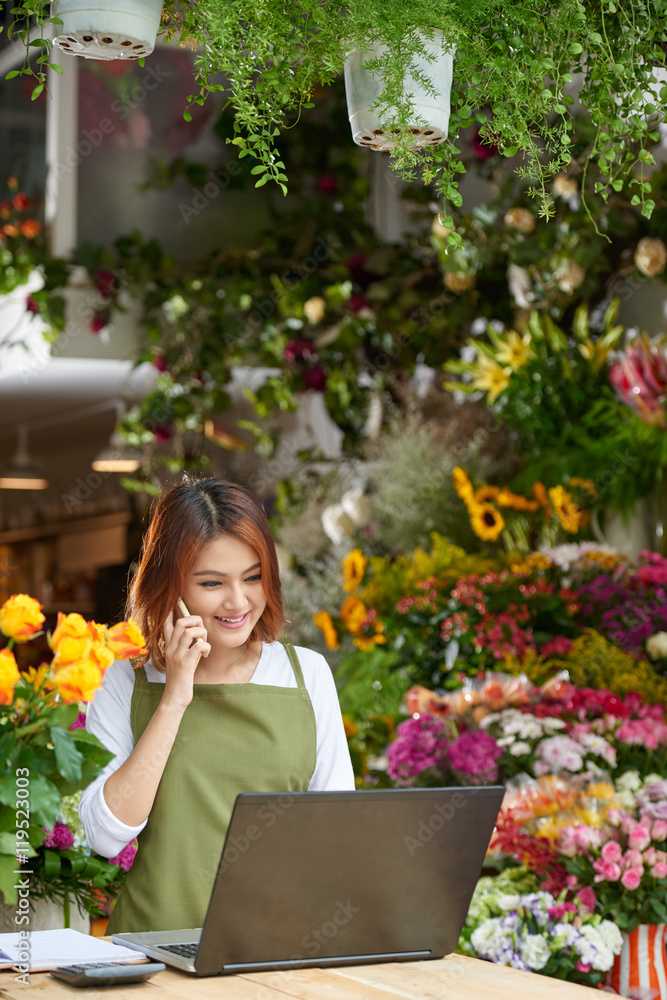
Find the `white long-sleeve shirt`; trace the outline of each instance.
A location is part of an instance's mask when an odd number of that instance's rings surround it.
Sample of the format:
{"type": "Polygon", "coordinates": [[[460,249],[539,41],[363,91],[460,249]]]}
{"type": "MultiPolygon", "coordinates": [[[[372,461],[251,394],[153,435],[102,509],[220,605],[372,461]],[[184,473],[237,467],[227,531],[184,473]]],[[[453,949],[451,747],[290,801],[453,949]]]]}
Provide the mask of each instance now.
{"type": "MultiPolygon", "coordinates": [[[[82,792],[79,813],[89,843],[94,850],[104,857],[113,858],[142,832],[147,820],[137,826],[129,826],[117,818],[110,810],[104,798],[103,787],[108,777],[123,764],[133,750],[134,742],[130,719],[130,712],[134,683],[134,670],[129,661],[119,661],[108,667],[101,687],[88,707],[85,729],[98,737],[104,746],[115,755],[97,778],[82,792]]],[[[322,655],[303,647],[295,647],[315,715],[317,735],[315,770],[309,784],[309,790],[354,790],[354,777],[337,694],[331,669],[322,655]]],[[[291,662],[283,645],[277,642],[270,644],[264,643],[258,664],[249,683],[294,688],[298,686],[291,662]]],[[[165,683],[165,675],[149,662],[144,666],[148,682],[165,683]]]]}

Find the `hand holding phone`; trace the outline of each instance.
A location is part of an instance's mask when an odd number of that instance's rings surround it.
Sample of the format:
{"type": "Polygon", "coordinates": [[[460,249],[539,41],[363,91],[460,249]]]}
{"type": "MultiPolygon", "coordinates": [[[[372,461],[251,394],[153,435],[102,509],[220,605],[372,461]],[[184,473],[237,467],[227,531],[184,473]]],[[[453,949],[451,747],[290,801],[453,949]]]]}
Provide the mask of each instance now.
{"type": "MultiPolygon", "coordinates": [[[[188,617],[190,614],[185,603],[182,598],[179,598],[177,603],[180,610],[184,616],[188,617]]],[[[201,643],[204,641],[201,637],[197,637],[196,642],[201,643]]],[[[201,654],[199,654],[196,664],[197,666],[201,658],[201,654]]]]}

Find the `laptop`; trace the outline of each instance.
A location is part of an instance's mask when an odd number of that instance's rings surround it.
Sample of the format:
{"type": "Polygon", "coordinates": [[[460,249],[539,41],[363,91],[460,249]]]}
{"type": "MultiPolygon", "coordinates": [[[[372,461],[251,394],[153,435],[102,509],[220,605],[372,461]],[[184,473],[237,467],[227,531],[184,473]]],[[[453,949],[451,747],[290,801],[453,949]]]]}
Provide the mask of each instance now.
{"type": "Polygon", "coordinates": [[[202,929],[114,934],[112,940],[196,976],[442,958],[455,950],[504,794],[503,786],[362,790],[344,792],[244,793],[237,796],[202,929]]]}

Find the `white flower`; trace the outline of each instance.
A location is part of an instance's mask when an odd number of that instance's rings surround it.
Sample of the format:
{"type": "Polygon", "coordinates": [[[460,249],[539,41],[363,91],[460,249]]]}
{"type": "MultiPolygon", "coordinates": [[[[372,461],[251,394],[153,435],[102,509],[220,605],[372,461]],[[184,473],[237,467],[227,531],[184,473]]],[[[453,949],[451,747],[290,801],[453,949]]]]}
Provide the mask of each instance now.
{"type": "Polygon", "coordinates": [[[637,770],[629,770],[616,779],[615,780],[615,787],[623,791],[636,791],[642,787],[642,780],[637,770]]]}
{"type": "Polygon", "coordinates": [[[527,742],[517,741],[510,749],[510,754],[514,756],[520,756],[531,752],[531,746],[527,742]]]}
{"type": "Polygon", "coordinates": [[[496,901],[496,905],[501,909],[510,911],[516,909],[520,904],[520,896],[517,894],[511,894],[507,893],[499,896],[496,901]]]}
{"type": "Polygon", "coordinates": [[[582,769],[584,756],[582,747],[568,736],[561,735],[548,738],[542,741],[538,748],[538,755],[542,763],[539,773],[546,773],[542,768],[557,770],[564,768],[570,771],[578,771],[582,769]]]}
{"type": "Polygon", "coordinates": [[[621,954],[623,946],[623,936],[616,924],[608,920],[604,920],[598,925],[597,929],[606,947],[615,955],[621,954]]]}
{"type": "Polygon", "coordinates": [[[651,659],[657,659],[667,657],[667,632],[661,631],[649,637],[646,643],[646,651],[651,659]]]}
{"type": "Polygon", "coordinates": [[[594,969],[598,971],[608,971],[611,967],[613,963],[613,952],[606,944],[598,930],[590,924],[586,924],[580,928],[580,935],[592,944],[595,950],[595,955],[591,963],[594,969]]]}
{"type": "Polygon", "coordinates": [[[516,741],[516,737],[513,735],[509,735],[496,740],[497,745],[503,747],[508,746],[516,741]]]}
{"type": "Polygon", "coordinates": [[[553,929],[553,937],[559,937],[564,938],[565,944],[566,947],[570,947],[578,937],[579,933],[572,924],[564,923],[557,923],[553,929]]]}
{"type": "Polygon", "coordinates": [[[506,939],[502,932],[501,923],[501,918],[489,918],[477,927],[473,932],[471,936],[471,943],[478,955],[482,957],[490,957],[502,949],[502,945],[505,943],[506,939]]]}
{"type": "Polygon", "coordinates": [[[529,308],[535,299],[532,283],[529,273],[526,269],[510,263],[507,270],[507,279],[510,293],[516,305],[522,308],[529,308]]]}
{"type": "Polygon", "coordinates": [[[169,298],[162,306],[164,312],[170,322],[174,323],[188,312],[189,308],[188,304],[180,294],[176,293],[169,298]]]}
{"type": "Polygon", "coordinates": [[[324,532],[335,545],[339,545],[350,532],[354,526],[353,522],[343,508],[341,503],[329,506],[323,510],[321,517],[321,521],[324,532]]]}
{"type": "Polygon", "coordinates": [[[357,488],[346,491],[341,498],[341,506],[344,513],[351,520],[354,525],[360,525],[368,523],[370,516],[371,509],[369,500],[361,488],[357,488]]]}
{"type": "Polygon", "coordinates": [[[522,960],[530,969],[539,970],[545,966],[551,954],[549,946],[546,940],[540,935],[535,935],[529,934],[519,943],[519,952],[522,960]]]}
{"type": "Polygon", "coordinates": [[[602,737],[593,733],[585,733],[578,737],[577,741],[588,750],[597,756],[601,756],[611,767],[616,767],[616,750],[602,737]]]}
{"type": "Polygon", "coordinates": [[[541,720],[544,731],[553,731],[562,729],[566,727],[566,724],[562,719],[548,717],[541,720]]]}

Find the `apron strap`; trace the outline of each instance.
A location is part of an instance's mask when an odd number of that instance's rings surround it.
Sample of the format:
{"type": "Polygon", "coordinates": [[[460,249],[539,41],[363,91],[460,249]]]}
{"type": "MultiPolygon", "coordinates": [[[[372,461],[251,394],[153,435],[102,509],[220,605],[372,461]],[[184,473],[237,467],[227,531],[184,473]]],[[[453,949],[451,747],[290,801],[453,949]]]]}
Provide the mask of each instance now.
{"type": "Polygon", "coordinates": [[[306,689],[301,667],[295,648],[291,642],[285,642],[284,647],[289,657],[297,680],[298,686],[302,693],[306,692],[306,689]]]}

